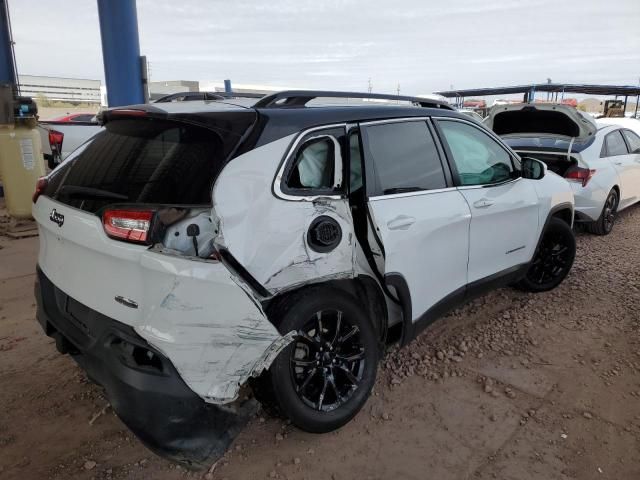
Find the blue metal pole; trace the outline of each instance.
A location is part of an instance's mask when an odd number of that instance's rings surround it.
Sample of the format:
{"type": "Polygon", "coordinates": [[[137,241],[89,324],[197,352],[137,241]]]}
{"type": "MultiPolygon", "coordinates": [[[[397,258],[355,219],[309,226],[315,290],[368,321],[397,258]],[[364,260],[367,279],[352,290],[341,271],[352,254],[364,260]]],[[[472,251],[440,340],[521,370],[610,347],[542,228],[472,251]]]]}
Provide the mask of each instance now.
{"type": "Polygon", "coordinates": [[[225,80],[224,81],[224,85],[225,93],[230,94],[232,93],[232,89],[231,80],[227,79],[225,80]]]}
{"type": "Polygon", "coordinates": [[[11,30],[7,0],[0,0],[0,84],[11,84],[15,87],[17,83],[17,77],[15,69],[15,64],[13,52],[13,47],[11,37],[11,30]]]}
{"type": "Polygon", "coordinates": [[[107,92],[107,98],[109,107],[144,103],[143,85],[137,19],[136,0],[97,0],[102,44],[103,59],[107,92]]]}

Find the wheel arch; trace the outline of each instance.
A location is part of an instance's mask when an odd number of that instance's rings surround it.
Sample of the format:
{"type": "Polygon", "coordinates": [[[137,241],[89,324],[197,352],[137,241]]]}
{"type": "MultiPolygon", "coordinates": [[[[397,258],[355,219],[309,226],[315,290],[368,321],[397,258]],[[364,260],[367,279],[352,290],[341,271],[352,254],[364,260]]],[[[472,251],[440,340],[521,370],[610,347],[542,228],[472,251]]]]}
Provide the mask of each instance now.
{"type": "Polygon", "coordinates": [[[621,196],[621,194],[620,187],[617,185],[619,184],[614,184],[611,190],[615,190],[618,196],[618,204],[619,204],[621,196]]]}
{"type": "Polygon", "coordinates": [[[565,205],[561,205],[556,208],[552,209],[548,218],[544,225],[543,230],[548,224],[550,218],[558,218],[562,220],[566,223],[571,227],[573,226],[574,215],[574,211],[570,203],[565,205]]]}
{"type": "Polygon", "coordinates": [[[274,314],[282,304],[293,297],[311,289],[335,289],[345,292],[361,305],[367,311],[367,316],[372,322],[381,344],[385,342],[388,329],[388,313],[384,293],[376,280],[367,275],[359,275],[353,278],[345,279],[334,279],[325,281],[310,283],[277,294],[263,306],[268,318],[283,335],[287,332],[281,332],[279,323],[274,314]]]}
{"type": "Polygon", "coordinates": [[[536,247],[533,252],[532,260],[533,260],[547,228],[550,222],[554,218],[558,218],[567,223],[572,229],[574,218],[574,205],[569,202],[562,202],[552,207],[549,212],[541,230],[536,245],[536,247]]]}

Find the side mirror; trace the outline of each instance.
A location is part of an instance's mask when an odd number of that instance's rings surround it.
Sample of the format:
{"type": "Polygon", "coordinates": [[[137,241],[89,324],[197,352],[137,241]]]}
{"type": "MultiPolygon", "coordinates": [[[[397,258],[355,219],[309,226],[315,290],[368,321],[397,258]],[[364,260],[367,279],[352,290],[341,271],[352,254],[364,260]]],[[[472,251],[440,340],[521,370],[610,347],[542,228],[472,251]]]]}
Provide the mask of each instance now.
{"type": "Polygon", "coordinates": [[[542,179],[545,175],[547,171],[547,165],[543,162],[537,159],[529,157],[525,157],[521,159],[522,173],[522,177],[527,179],[538,180],[542,179]]]}

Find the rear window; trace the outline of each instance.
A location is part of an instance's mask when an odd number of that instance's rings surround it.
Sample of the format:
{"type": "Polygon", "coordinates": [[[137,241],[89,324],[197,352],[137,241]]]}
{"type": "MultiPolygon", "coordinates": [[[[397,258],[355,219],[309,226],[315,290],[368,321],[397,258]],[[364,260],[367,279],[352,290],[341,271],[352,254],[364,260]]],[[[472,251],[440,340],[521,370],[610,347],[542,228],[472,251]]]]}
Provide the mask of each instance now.
{"type": "Polygon", "coordinates": [[[45,194],[76,208],[96,212],[107,205],[115,203],[205,205],[210,204],[212,186],[223,165],[223,141],[218,133],[208,129],[180,122],[146,119],[122,119],[107,123],[106,128],[74,153],[54,172],[45,194]]]}
{"type": "Polygon", "coordinates": [[[605,156],[612,156],[625,155],[628,153],[626,144],[619,130],[617,130],[612,133],[608,134],[605,138],[605,156]]]}

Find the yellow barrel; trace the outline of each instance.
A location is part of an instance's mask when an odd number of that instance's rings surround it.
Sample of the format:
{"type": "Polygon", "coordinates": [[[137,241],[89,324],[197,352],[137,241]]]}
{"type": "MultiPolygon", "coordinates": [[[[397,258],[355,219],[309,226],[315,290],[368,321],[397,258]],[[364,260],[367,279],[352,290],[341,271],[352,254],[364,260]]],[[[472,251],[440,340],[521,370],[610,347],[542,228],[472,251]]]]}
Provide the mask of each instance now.
{"type": "Polygon", "coordinates": [[[9,215],[23,219],[31,217],[32,198],[37,180],[46,174],[41,147],[41,141],[39,132],[37,128],[35,119],[26,121],[20,121],[13,125],[0,125],[0,176],[2,180],[6,205],[9,215]]]}

